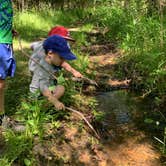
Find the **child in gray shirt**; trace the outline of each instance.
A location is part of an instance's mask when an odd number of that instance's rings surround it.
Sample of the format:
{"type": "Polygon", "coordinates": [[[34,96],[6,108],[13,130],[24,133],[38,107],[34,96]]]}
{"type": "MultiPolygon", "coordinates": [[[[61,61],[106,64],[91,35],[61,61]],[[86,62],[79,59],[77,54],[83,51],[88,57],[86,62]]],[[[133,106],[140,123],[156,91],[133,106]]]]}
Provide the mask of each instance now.
{"type": "Polygon", "coordinates": [[[68,45],[66,40],[62,37],[57,35],[52,35],[54,36],[49,37],[45,40],[43,44],[43,48],[45,51],[45,56],[41,58],[40,62],[40,65],[37,65],[33,73],[33,75],[32,80],[30,86],[30,90],[32,93],[36,93],[38,91],[46,97],[47,97],[50,102],[54,104],[55,108],[58,110],[65,109],[65,107],[62,102],[59,101],[60,97],[64,95],[65,90],[64,86],[60,85],[56,85],[56,87],[52,90],[49,89],[49,87],[54,85],[54,80],[55,80],[52,75],[63,67],[63,64],[65,69],[70,72],[74,75],[78,75],[80,77],[84,77],[79,72],[70,66],[66,65],[65,61],[68,60],[72,60],[76,59],[76,57],[71,51],[68,45]]]}

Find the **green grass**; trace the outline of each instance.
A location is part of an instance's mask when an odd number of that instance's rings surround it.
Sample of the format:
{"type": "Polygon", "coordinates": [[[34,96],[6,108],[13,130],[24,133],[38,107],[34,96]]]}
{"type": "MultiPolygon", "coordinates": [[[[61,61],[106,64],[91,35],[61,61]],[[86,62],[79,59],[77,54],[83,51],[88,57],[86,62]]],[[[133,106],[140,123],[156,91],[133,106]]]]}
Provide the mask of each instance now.
{"type": "Polygon", "coordinates": [[[79,10],[75,10],[63,11],[51,9],[47,9],[45,10],[38,11],[34,10],[21,12],[17,12],[15,15],[14,20],[14,27],[20,34],[22,39],[29,42],[30,41],[35,40],[42,37],[46,37],[50,28],[51,28],[57,25],[61,25],[67,27],[72,27],[77,20],[82,19],[83,16],[84,18],[83,11],[79,10]]]}
{"type": "Polygon", "coordinates": [[[34,11],[28,12],[30,11],[25,11],[20,13],[16,13],[14,21],[14,26],[18,31],[21,35],[22,38],[27,41],[36,40],[36,39],[44,36],[45,37],[46,37],[49,29],[54,26],[58,24],[64,25],[68,24],[70,19],[66,20],[64,18],[65,18],[60,11],[57,11],[50,10],[46,11],[42,11],[38,13],[39,12],[34,11]],[[61,20],[61,22],[57,21],[60,20],[61,20]],[[66,21],[66,24],[64,24],[65,22],[66,21]]]}

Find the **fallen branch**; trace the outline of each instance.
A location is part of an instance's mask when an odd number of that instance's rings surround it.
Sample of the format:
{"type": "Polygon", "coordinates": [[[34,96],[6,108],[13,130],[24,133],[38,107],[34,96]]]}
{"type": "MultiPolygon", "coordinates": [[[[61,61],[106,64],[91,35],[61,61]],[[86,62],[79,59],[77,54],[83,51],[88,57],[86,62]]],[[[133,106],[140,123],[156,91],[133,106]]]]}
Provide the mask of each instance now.
{"type": "Polygon", "coordinates": [[[68,107],[64,107],[67,108],[65,109],[75,113],[81,117],[81,119],[83,119],[89,127],[95,134],[98,139],[100,139],[100,137],[97,133],[93,127],[85,117],[82,113],[78,111],[68,107]]]}
{"type": "Polygon", "coordinates": [[[98,85],[96,81],[94,80],[88,79],[90,78],[85,77],[79,78],[74,77],[70,78],[74,81],[75,81],[79,82],[84,81],[91,85],[96,85],[94,86],[98,87],[98,85]]]}

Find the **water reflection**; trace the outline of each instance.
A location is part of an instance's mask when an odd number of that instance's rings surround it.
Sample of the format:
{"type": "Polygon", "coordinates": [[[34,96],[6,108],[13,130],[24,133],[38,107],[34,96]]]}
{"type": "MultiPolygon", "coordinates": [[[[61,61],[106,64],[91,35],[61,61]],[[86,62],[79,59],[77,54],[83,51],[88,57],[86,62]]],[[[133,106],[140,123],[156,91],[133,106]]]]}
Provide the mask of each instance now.
{"type": "Polygon", "coordinates": [[[134,108],[134,102],[131,96],[127,91],[121,90],[119,91],[113,91],[101,93],[96,96],[96,98],[99,103],[98,110],[100,111],[104,111],[105,115],[106,113],[106,117],[109,116],[109,117],[111,116],[113,121],[114,121],[118,124],[122,124],[127,123],[131,121],[131,114],[134,108]]]}

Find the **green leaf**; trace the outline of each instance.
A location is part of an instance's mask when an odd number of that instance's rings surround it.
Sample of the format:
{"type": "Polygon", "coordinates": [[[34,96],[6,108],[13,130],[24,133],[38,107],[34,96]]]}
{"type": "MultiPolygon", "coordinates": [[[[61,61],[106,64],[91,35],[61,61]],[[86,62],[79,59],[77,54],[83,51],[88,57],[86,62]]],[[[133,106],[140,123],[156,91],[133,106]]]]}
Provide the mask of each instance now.
{"type": "Polygon", "coordinates": [[[23,102],[22,105],[23,109],[28,110],[30,110],[30,107],[28,103],[23,102]]]}
{"type": "Polygon", "coordinates": [[[143,121],[148,124],[152,124],[154,121],[153,119],[147,118],[143,121]]]}
{"type": "Polygon", "coordinates": [[[35,125],[35,121],[33,120],[28,120],[28,124],[31,124],[29,125],[34,126],[35,125]]]}
{"type": "Polygon", "coordinates": [[[57,78],[58,84],[63,85],[64,85],[65,81],[65,77],[64,79],[63,74],[62,74],[57,78]]]}
{"type": "Polygon", "coordinates": [[[27,166],[31,166],[31,161],[29,159],[25,158],[24,160],[24,164],[27,166]]]}

